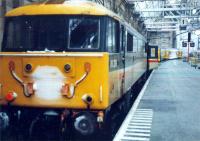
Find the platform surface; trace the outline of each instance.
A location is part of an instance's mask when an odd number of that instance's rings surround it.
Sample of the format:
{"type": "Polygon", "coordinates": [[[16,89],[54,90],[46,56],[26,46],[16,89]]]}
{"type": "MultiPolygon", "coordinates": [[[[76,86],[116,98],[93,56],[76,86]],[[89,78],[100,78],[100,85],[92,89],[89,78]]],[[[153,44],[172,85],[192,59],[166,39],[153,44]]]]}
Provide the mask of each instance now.
{"type": "Polygon", "coordinates": [[[200,70],[195,69],[185,62],[178,60],[174,60],[172,61],[164,62],[158,69],[154,71],[154,73],[146,90],[143,97],[140,102],[138,108],[145,108],[152,109],[154,114],[151,130],[151,136],[150,140],[153,141],[200,141],[200,70]]]}
{"type": "Polygon", "coordinates": [[[187,63],[180,60],[172,60],[163,63],[154,71],[150,80],[138,105],[134,113],[128,113],[133,114],[131,118],[129,118],[129,124],[124,131],[122,139],[117,139],[125,141],[138,141],[142,140],[159,141],[200,141],[200,70],[196,69],[192,67],[187,63]],[[138,114],[138,110],[141,115],[139,118],[135,118],[138,114]],[[134,125],[140,125],[139,127],[134,125]],[[144,124],[149,123],[151,124],[144,124]]]}

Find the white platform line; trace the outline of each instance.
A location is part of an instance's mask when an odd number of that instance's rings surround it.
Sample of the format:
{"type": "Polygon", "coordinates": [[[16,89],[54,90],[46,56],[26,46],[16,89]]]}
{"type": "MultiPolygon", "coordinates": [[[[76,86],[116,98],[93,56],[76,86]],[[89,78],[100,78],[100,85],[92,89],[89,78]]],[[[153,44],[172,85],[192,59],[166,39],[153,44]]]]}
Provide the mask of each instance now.
{"type": "Polygon", "coordinates": [[[150,134],[146,133],[124,133],[126,134],[123,136],[127,137],[125,136],[134,137],[150,137],[150,134]]]}
{"type": "Polygon", "coordinates": [[[148,117],[152,118],[153,116],[153,114],[150,115],[149,113],[149,115],[145,114],[136,114],[131,117],[148,117]]]}
{"type": "Polygon", "coordinates": [[[146,117],[133,117],[132,120],[152,120],[152,118],[146,117]]]}
{"type": "Polygon", "coordinates": [[[139,123],[136,122],[132,122],[128,125],[136,125],[147,126],[151,126],[151,123],[145,123],[137,122],[139,123]]]}
{"type": "Polygon", "coordinates": [[[153,114],[153,112],[135,112],[135,114],[153,114]]]}
{"type": "Polygon", "coordinates": [[[126,132],[127,133],[137,132],[140,133],[150,133],[151,131],[150,130],[140,129],[132,129],[128,128],[126,132]]]}
{"type": "Polygon", "coordinates": [[[154,111],[151,109],[138,109],[135,111],[154,111]]]}
{"type": "Polygon", "coordinates": [[[153,115],[153,113],[147,113],[149,114],[145,113],[136,113],[132,116],[134,117],[141,116],[148,116],[152,117],[153,115]]]}
{"type": "Polygon", "coordinates": [[[141,116],[148,116],[152,117],[153,116],[152,112],[151,114],[137,113],[134,115],[133,114],[134,117],[141,116]]]}
{"type": "Polygon", "coordinates": [[[138,114],[131,116],[133,117],[143,117],[152,118],[154,116],[152,115],[145,115],[143,114],[137,115],[138,114]]]}
{"type": "Polygon", "coordinates": [[[147,113],[141,112],[136,112],[135,115],[153,115],[153,113],[149,113],[151,112],[147,113]]]}
{"type": "Polygon", "coordinates": [[[153,114],[153,110],[152,112],[141,111],[137,111],[134,113],[141,114],[153,114]]]}
{"type": "MultiPolygon", "coordinates": [[[[139,94],[133,105],[128,114],[126,118],[123,122],[122,125],[116,134],[113,140],[114,141],[118,141],[123,138],[125,132],[128,127],[128,125],[131,119],[132,119],[135,112],[140,102],[141,98],[142,98],[149,83],[154,72],[155,71],[153,71],[146,82],[139,94]]],[[[138,129],[145,129],[145,128],[142,128],[138,126],[138,129]]],[[[147,128],[146,129],[150,129],[150,127],[145,127],[147,128]]]]}
{"type": "Polygon", "coordinates": [[[138,109],[135,111],[154,111],[151,109],[138,109]]]}
{"type": "Polygon", "coordinates": [[[134,126],[130,125],[129,124],[128,128],[137,129],[151,129],[151,127],[149,126],[142,126],[132,125],[134,126]]]}
{"type": "Polygon", "coordinates": [[[142,120],[132,119],[131,122],[144,123],[152,123],[152,119],[146,120],[142,120]]]}
{"type": "Polygon", "coordinates": [[[149,123],[136,123],[132,122],[128,125],[133,125],[146,126],[151,126],[153,124],[149,123]]]}
{"type": "MultiPolygon", "coordinates": [[[[123,137],[122,139],[121,137],[121,141],[149,141],[149,138],[146,138],[142,137],[144,138],[140,137],[123,137]]],[[[116,140],[119,141],[120,139],[116,140]]]]}
{"type": "Polygon", "coordinates": [[[140,127],[136,126],[133,126],[135,127],[129,127],[126,129],[130,131],[135,130],[150,130],[151,128],[152,127],[147,127],[143,128],[139,126],[140,127]]]}

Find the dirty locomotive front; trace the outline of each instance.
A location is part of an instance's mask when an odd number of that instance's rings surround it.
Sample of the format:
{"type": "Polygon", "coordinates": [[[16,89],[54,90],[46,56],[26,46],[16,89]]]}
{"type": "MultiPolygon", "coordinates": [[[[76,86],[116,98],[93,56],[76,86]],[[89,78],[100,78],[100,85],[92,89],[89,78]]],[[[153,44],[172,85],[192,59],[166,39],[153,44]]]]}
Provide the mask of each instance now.
{"type": "Polygon", "coordinates": [[[91,135],[100,128],[106,127],[111,118],[113,109],[120,109],[117,113],[127,111],[131,97],[131,88],[141,77],[147,70],[147,65],[145,49],[145,38],[114,13],[99,5],[92,2],[62,1],[57,2],[47,1],[43,3],[37,3],[17,8],[8,12],[5,18],[5,26],[2,47],[2,52],[0,52],[0,104],[2,108],[0,112],[1,130],[5,130],[8,128],[21,128],[31,136],[41,129],[36,127],[40,121],[58,124],[58,130],[64,133],[71,127],[80,134],[85,135],[91,135]]]}

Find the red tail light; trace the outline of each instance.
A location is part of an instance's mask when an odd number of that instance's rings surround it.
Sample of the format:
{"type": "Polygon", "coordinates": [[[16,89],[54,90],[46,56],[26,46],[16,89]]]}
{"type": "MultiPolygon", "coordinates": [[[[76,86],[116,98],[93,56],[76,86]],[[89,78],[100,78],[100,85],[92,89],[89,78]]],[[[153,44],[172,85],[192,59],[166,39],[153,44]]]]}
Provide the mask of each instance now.
{"type": "Polygon", "coordinates": [[[17,95],[15,92],[9,92],[5,95],[7,96],[5,97],[8,102],[10,102],[16,99],[17,95]]]}

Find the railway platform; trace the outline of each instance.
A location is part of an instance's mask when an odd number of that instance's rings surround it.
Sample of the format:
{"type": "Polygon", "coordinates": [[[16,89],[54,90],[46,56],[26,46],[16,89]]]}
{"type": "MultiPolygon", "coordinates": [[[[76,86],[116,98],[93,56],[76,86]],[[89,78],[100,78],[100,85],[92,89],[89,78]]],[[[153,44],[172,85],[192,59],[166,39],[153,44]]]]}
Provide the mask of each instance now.
{"type": "Polygon", "coordinates": [[[113,141],[196,141],[200,140],[200,87],[200,70],[196,69],[192,67],[187,63],[180,60],[171,60],[161,64],[158,69],[154,70],[150,77],[143,88],[130,111],[116,135],[113,141]]]}

